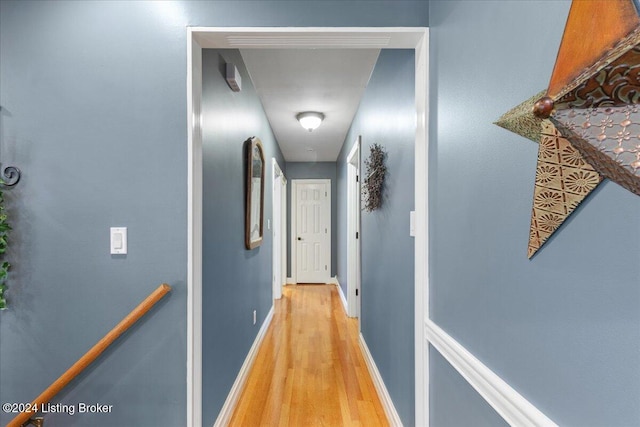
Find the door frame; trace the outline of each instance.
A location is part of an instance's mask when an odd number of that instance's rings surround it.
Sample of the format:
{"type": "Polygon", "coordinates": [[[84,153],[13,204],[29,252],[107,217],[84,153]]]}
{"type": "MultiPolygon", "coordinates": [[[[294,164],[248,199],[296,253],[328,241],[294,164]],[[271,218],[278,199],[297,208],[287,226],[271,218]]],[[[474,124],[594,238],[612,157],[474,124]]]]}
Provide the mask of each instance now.
{"type": "Polygon", "coordinates": [[[296,242],[297,230],[297,217],[296,213],[297,203],[297,189],[298,185],[304,184],[323,183],[327,185],[327,190],[329,206],[329,217],[328,232],[329,242],[327,262],[328,262],[327,283],[331,278],[331,271],[332,267],[331,260],[332,252],[331,248],[332,242],[331,238],[333,225],[331,219],[332,206],[331,193],[331,179],[292,179],[291,205],[290,208],[291,238],[291,277],[294,284],[298,284],[297,275],[297,246],[296,242]]]}
{"type": "Polygon", "coordinates": [[[279,165],[276,159],[272,158],[273,193],[272,194],[272,213],[273,227],[272,232],[273,236],[272,245],[272,281],[273,289],[272,296],[274,300],[282,298],[282,287],[284,284],[283,276],[286,277],[286,272],[282,272],[283,264],[283,252],[285,256],[284,268],[286,269],[286,230],[283,234],[283,229],[286,229],[286,218],[285,214],[286,208],[286,178],[279,165]],[[276,193],[279,193],[280,203],[276,203],[276,193]],[[280,274],[276,275],[277,269],[280,269],[280,274]]]}
{"type": "Polygon", "coordinates": [[[187,426],[202,426],[202,151],[201,110],[202,88],[202,48],[360,48],[413,49],[415,53],[415,101],[416,123],[415,146],[415,269],[414,304],[415,322],[414,332],[415,346],[415,425],[429,425],[429,383],[428,372],[429,360],[428,347],[425,337],[426,322],[429,318],[429,254],[428,167],[429,163],[428,134],[429,112],[428,107],[429,29],[425,27],[187,27],[187,176],[187,380],[187,426]]]}
{"type": "Polygon", "coordinates": [[[347,316],[358,318],[358,325],[360,325],[361,271],[361,259],[360,255],[361,251],[360,220],[360,184],[359,180],[361,155],[360,151],[362,138],[359,134],[355,141],[346,160],[347,168],[347,278],[347,316]]]}

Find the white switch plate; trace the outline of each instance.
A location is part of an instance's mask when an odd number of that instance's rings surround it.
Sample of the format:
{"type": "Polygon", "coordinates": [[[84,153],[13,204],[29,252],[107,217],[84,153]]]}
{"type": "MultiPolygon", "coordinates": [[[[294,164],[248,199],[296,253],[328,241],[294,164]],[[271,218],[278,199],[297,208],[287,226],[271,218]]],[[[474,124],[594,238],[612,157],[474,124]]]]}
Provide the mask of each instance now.
{"type": "Polygon", "coordinates": [[[110,227],[110,242],[111,254],[127,254],[127,227],[110,227]]]}
{"type": "Polygon", "coordinates": [[[415,211],[410,211],[410,235],[411,237],[415,237],[415,211]]]}

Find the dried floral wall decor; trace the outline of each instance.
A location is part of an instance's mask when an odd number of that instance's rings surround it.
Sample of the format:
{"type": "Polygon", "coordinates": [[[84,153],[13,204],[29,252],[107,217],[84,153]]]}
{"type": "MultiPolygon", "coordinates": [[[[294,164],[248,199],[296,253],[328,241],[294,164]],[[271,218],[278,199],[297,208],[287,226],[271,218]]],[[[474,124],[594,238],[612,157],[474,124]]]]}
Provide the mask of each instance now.
{"type": "Polygon", "coordinates": [[[497,125],[539,143],[538,159],[527,257],[531,258],[574,211],[577,207],[606,177],[635,194],[640,195],[640,76],[640,14],[633,0],[597,0],[589,1],[573,0],[548,89],[506,112],[498,121],[497,125]]]}
{"type": "Polygon", "coordinates": [[[370,147],[370,156],[364,161],[366,169],[366,175],[363,188],[364,210],[371,212],[381,207],[382,203],[383,190],[386,171],[385,161],[386,153],[383,147],[376,143],[370,147]]]}

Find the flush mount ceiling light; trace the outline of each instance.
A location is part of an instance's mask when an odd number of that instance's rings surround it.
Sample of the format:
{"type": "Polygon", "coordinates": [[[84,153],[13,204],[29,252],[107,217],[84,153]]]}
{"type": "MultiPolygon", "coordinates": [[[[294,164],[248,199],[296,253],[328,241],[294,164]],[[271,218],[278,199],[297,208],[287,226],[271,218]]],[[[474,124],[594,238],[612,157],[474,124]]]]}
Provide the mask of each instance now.
{"type": "Polygon", "coordinates": [[[306,129],[310,132],[319,127],[324,118],[324,114],[317,112],[312,112],[303,112],[299,113],[296,117],[302,127],[306,129]]]}

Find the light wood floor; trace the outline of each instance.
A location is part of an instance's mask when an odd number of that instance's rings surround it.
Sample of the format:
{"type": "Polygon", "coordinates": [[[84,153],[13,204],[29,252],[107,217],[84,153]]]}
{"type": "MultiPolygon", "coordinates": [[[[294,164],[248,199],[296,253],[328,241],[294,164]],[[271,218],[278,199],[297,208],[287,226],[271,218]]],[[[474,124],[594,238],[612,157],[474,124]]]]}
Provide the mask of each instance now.
{"type": "Polygon", "coordinates": [[[346,317],[335,285],[298,285],[284,287],[282,300],[276,301],[274,317],[257,356],[230,423],[233,426],[389,426],[358,345],[358,331],[357,320],[346,317]]]}

